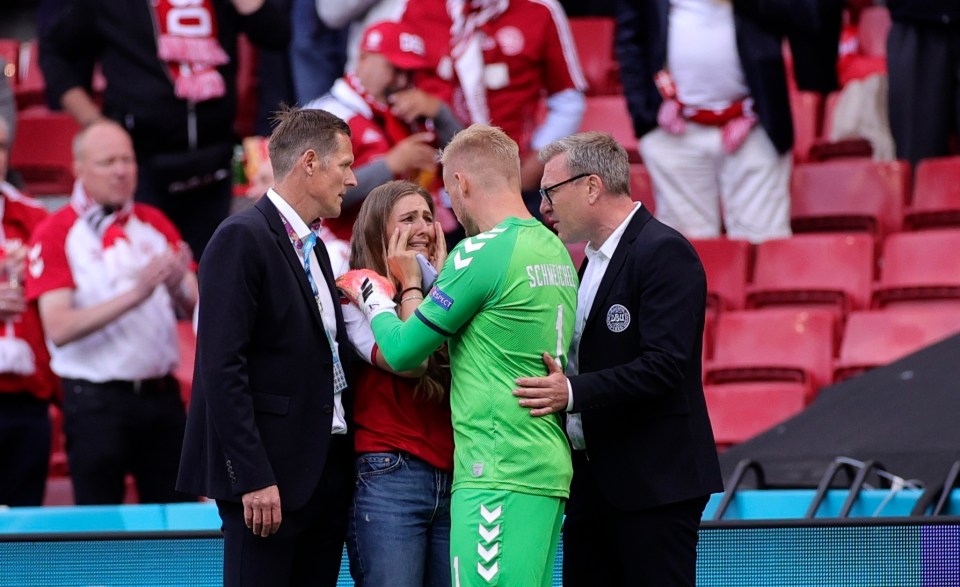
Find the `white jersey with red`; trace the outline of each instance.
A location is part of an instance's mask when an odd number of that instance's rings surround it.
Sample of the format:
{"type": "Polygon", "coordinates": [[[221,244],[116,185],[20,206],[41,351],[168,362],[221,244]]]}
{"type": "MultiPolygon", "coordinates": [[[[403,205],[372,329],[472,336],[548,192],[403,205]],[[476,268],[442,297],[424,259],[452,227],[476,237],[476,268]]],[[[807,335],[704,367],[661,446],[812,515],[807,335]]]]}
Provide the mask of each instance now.
{"type": "MultiPolygon", "coordinates": [[[[350,127],[355,169],[387,154],[392,147],[384,131],[375,121],[373,111],[360,94],[359,94],[341,77],[334,84],[328,93],[308,103],[305,108],[324,110],[344,120],[350,127]]],[[[328,228],[340,239],[347,241],[351,239],[353,224],[360,206],[353,210],[343,210],[338,218],[323,219],[323,225],[328,228]]]]}
{"type": "MultiPolygon", "coordinates": [[[[522,155],[528,151],[534,131],[540,123],[538,112],[541,99],[567,89],[586,90],[587,84],[581,69],[568,19],[561,5],[555,0],[510,0],[509,6],[504,13],[479,27],[484,64],[483,76],[491,124],[499,127],[518,143],[522,155]]],[[[421,0],[408,3],[402,20],[415,28],[424,37],[430,52],[443,46],[449,53],[451,20],[447,12],[446,0],[421,0]]],[[[471,118],[456,81],[451,60],[445,57],[437,68],[437,76],[453,85],[452,95],[447,95],[456,115],[467,122],[471,118]]],[[[438,92],[440,85],[417,78],[417,86],[426,91],[438,92]]]]}
{"type": "MultiPolygon", "coordinates": [[[[157,255],[169,249],[179,247],[182,240],[174,225],[157,209],[143,204],[134,204],[131,215],[122,228],[126,236],[106,246],[91,224],[77,213],[72,205],[66,206],[40,224],[32,237],[28,258],[26,293],[28,299],[35,300],[52,291],[70,288],[75,308],[85,308],[99,304],[130,290],[134,285],[137,273],[157,255]]],[[[101,382],[112,380],[133,380],[160,377],[170,374],[176,366],[179,356],[176,319],[171,298],[166,288],[160,284],[151,296],[104,327],[82,338],[58,347],[48,343],[53,371],[61,377],[101,382]]]]}

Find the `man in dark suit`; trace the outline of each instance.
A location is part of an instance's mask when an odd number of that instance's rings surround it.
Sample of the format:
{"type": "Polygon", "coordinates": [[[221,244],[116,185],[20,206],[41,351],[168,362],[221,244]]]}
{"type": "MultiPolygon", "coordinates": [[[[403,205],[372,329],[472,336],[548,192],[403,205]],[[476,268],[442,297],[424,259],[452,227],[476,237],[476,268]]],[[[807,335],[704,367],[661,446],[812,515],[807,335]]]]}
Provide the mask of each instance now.
{"type": "Polygon", "coordinates": [[[341,358],[352,356],[326,250],[316,236],[319,219],[339,216],[344,191],[356,184],[349,128],[339,118],[320,110],[287,109],[279,113],[269,149],[277,184],[253,207],[228,219],[216,230],[200,265],[200,303],[196,371],[178,482],[179,490],[215,498],[222,519],[224,538],[224,586],[335,585],[339,571],[353,481],[351,399],[341,358]]]}
{"type": "Polygon", "coordinates": [[[566,243],[589,241],[581,274],[576,321],[566,374],[545,354],[549,376],[519,379],[516,394],[535,417],[568,412],[566,428],[572,444],[574,475],[564,523],[564,585],[646,585],[659,587],[695,584],[696,548],[700,518],[710,494],[722,490],[719,466],[701,383],[701,353],[706,293],[705,273],[693,248],[680,234],[653,218],[648,211],[630,197],[627,152],[606,133],[588,132],[561,139],[545,147],[539,155],[544,164],[541,211],[566,243]]]}

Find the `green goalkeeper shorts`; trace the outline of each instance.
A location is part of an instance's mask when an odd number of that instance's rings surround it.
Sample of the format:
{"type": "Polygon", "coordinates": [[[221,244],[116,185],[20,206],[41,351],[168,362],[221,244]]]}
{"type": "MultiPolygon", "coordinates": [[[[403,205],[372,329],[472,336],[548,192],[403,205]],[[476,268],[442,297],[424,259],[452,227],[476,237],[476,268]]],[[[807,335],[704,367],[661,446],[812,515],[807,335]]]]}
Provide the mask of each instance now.
{"type": "Polygon", "coordinates": [[[452,585],[456,587],[478,586],[487,587],[498,586],[551,587],[554,565],[563,517],[564,499],[504,491],[461,488],[453,493],[451,505],[451,532],[450,541],[452,585]]]}

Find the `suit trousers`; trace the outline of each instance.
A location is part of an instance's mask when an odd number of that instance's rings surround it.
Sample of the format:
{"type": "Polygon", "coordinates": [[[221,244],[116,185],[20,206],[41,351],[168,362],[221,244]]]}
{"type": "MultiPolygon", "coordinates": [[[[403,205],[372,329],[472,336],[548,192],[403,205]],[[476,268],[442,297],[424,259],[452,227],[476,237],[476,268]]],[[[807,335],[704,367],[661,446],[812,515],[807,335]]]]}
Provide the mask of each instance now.
{"type": "Polygon", "coordinates": [[[599,481],[584,451],[573,451],[574,474],[563,530],[564,551],[563,566],[563,583],[565,587],[618,586],[651,587],[695,586],[696,582],[696,551],[700,521],[708,496],[637,510],[624,510],[611,505],[602,494],[599,481]]]}
{"type": "Polygon", "coordinates": [[[889,33],[887,43],[889,86],[889,120],[898,158],[908,160],[913,166],[923,159],[950,155],[950,135],[960,132],[960,27],[894,21],[889,33]]]}
{"type": "MultiPolygon", "coordinates": [[[[354,463],[352,437],[333,435],[322,475],[315,492],[303,507],[295,511],[283,510],[280,528],[276,533],[265,538],[256,535],[245,526],[242,503],[217,499],[224,538],[224,587],[336,586],[341,565],[347,529],[348,512],[353,495],[354,479],[354,463]]],[[[281,509],[283,491],[281,486],[281,509]]]]}
{"type": "Polygon", "coordinates": [[[673,135],[658,128],[644,135],[640,148],[643,159],[652,179],[656,201],[656,218],[690,238],[713,238],[721,236],[723,227],[727,237],[748,240],[754,243],[791,236],[789,183],[792,166],[790,154],[779,154],[761,126],[755,126],[739,149],[729,155],[722,148],[720,128],[687,122],[685,134],[673,135]]]}

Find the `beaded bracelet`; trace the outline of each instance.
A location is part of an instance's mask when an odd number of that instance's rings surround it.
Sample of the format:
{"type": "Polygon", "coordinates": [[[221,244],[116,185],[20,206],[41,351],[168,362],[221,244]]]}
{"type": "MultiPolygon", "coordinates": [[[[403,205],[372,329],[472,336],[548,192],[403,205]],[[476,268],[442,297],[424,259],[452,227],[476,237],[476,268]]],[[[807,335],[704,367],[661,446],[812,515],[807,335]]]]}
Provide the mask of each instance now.
{"type": "Polygon", "coordinates": [[[401,299],[401,304],[409,300],[421,300],[425,299],[421,296],[409,296],[401,299]]]}

